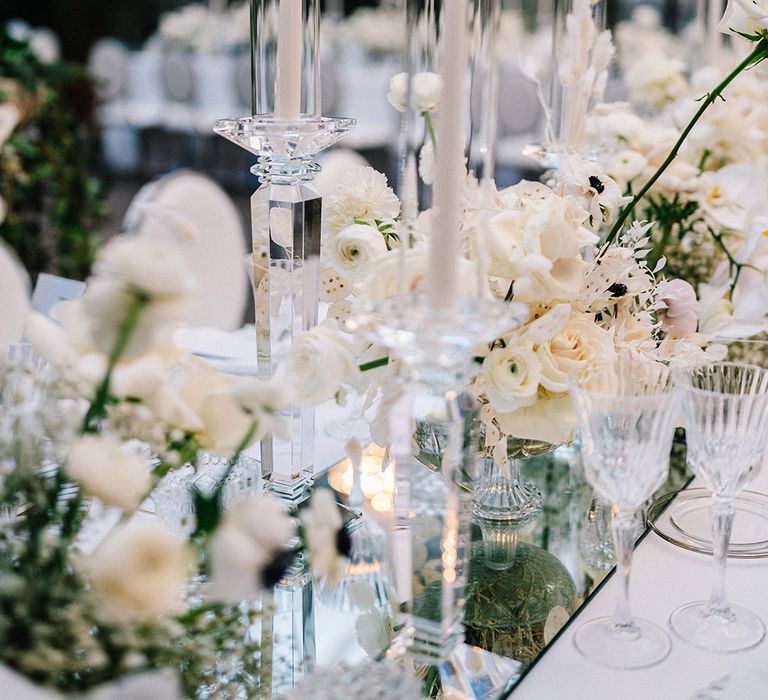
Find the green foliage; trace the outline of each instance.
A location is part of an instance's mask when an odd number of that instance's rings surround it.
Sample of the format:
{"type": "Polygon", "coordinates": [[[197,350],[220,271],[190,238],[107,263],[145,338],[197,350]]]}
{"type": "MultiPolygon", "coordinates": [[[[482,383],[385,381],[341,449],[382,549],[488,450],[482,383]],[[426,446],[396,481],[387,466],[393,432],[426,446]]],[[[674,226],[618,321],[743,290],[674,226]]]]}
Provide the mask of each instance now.
{"type": "Polygon", "coordinates": [[[7,216],[0,226],[0,237],[15,250],[32,276],[44,271],[80,279],[87,275],[97,247],[96,228],[105,216],[104,188],[102,182],[92,175],[95,156],[94,133],[90,128],[89,116],[94,104],[93,83],[82,68],[66,63],[44,64],[37,59],[26,42],[17,41],[0,28],[0,103],[13,102],[19,109],[22,119],[7,141],[0,145],[0,195],[7,206],[7,216]]]}

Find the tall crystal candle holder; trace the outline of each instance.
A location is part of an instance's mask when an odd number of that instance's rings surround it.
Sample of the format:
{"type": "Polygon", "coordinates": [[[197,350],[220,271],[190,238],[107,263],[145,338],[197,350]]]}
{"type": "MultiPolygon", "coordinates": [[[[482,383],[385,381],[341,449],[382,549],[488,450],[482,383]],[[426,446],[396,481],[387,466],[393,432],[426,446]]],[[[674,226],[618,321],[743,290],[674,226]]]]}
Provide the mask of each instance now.
{"type": "Polygon", "coordinates": [[[585,128],[584,120],[579,115],[586,115],[594,100],[593,96],[584,94],[582,86],[564,79],[564,69],[569,59],[572,50],[584,50],[578,46],[579,37],[568,35],[567,21],[569,16],[584,12],[590,14],[595,34],[604,30],[606,25],[606,0],[555,0],[554,5],[553,37],[552,42],[553,50],[552,71],[548,106],[551,122],[543,154],[543,164],[550,167],[557,167],[559,155],[567,149],[580,153],[584,148],[585,128]]]}
{"type": "Polygon", "coordinates": [[[360,315],[352,325],[362,326],[379,344],[389,349],[402,365],[403,399],[391,410],[390,450],[396,485],[390,547],[393,578],[401,613],[402,629],[392,651],[406,650],[421,662],[435,663],[448,659],[462,641],[472,488],[479,464],[473,427],[473,404],[464,393],[480,365],[474,361],[478,346],[515,327],[527,319],[527,306],[461,296],[452,310],[437,311],[428,305],[425,296],[419,292],[406,298],[398,297],[380,302],[360,315]],[[426,425],[445,436],[437,471],[431,471],[414,459],[413,437],[417,427],[426,425]],[[415,551],[432,551],[428,579],[423,557],[414,556],[415,551]],[[416,580],[425,584],[419,591],[413,587],[416,580]]]}
{"type": "MultiPolygon", "coordinates": [[[[253,117],[219,120],[213,130],[257,157],[259,162],[250,171],[259,178],[260,186],[252,197],[252,235],[254,252],[268,251],[268,262],[256,292],[258,376],[267,379],[274,377],[278,366],[287,357],[298,334],[316,325],[318,317],[322,200],[312,181],[319,169],[316,154],[340,141],[355,125],[352,119],[320,117],[319,0],[251,0],[253,91],[253,117]]],[[[262,473],[267,488],[293,506],[305,498],[313,475],[314,409],[295,405],[289,407],[287,435],[267,437],[261,444],[262,473]]]]}
{"type": "Polygon", "coordinates": [[[472,77],[470,122],[471,120],[468,168],[480,180],[494,178],[496,146],[498,125],[499,91],[499,71],[498,38],[501,15],[501,0],[474,0],[471,34],[472,39],[471,54],[471,73],[472,77]]]}

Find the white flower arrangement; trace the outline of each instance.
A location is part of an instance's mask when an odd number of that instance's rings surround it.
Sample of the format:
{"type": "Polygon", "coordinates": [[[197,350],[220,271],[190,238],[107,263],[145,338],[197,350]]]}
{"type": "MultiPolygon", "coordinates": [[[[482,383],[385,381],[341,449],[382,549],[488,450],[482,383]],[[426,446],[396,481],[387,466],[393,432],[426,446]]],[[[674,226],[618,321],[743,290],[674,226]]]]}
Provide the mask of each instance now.
{"type": "MultiPolygon", "coordinates": [[[[35,313],[29,318],[28,336],[44,362],[39,370],[0,361],[0,509],[27,511],[5,526],[0,547],[0,602],[5,622],[0,627],[0,661],[34,681],[65,692],[85,691],[132,673],[167,668],[178,670],[184,694],[193,697],[201,683],[221,682],[216,669],[224,663],[231,693],[250,693],[257,683],[258,641],[250,636],[255,608],[240,607],[279,582],[303,550],[321,576],[341,567],[349,550],[341,515],[327,491],[319,491],[305,507],[313,523],[311,538],[303,537],[298,515],[266,496],[254,496],[225,510],[222,495],[227,476],[210,493],[192,492],[196,522],[189,538],[169,534],[159,522],[133,517],[137,509],[168,471],[196,464],[201,450],[230,456],[229,471],[242,451],[269,432],[281,430],[280,412],[293,395],[290,384],[226,376],[180,351],[169,342],[172,329],[181,320],[195,282],[174,245],[135,238],[117,238],[102,249],[83,297],[58,309],[61,327],[35,313]],[[107,535],[92,540],[88,504],[100,504],[93,512],[112,509],[118,522],[107,535]],[[207,565],[207,583],[192,583],[207,565]]],[[[340,364],[338,374],[348,374],[349,364],[340,364]]]]}

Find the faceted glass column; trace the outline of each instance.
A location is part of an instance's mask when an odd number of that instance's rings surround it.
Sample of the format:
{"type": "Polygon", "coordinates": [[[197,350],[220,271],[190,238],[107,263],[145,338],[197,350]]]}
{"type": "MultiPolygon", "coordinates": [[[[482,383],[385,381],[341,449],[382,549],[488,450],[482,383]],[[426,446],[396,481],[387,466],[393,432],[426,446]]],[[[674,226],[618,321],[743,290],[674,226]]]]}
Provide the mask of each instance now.
{"type": "MultiPolygon", "coordinates": [[[[267,271],[261,282],[257,331],[258,370],[260,378],[271,379],[288,354],[297,336],[317,324],[319,285],[321,216],[321,198],[310,182],[302,182],[297,175],[292,183],[288,176],[273,176],[261,187],[268,189],[264,216],[268,229],[269,261],[267,271]]],[[[288,411],[288,427],[286,435],[268,435],[261,443],[262,475],[269,488],[277,495],[294,504],[303,499],[313,474],[314,408],[291,405],[288,411]]],[[[263,206],[264,195],[259,191],[254,195],[253,208],[263,206]]],[[[254,237],[262,234],[254,230],[254,237]]]]}
{"type": "Polygon", "coordinates": [[[314,669],[316,657],[314,612],[313,607],[313,585],[311,575],[306,572],[297,571],[289,575],[270,592],[263,595],[263,614],[260,621],[261,632],[260,696],[265,698],[289,691],[306,675],[314,669]]]}

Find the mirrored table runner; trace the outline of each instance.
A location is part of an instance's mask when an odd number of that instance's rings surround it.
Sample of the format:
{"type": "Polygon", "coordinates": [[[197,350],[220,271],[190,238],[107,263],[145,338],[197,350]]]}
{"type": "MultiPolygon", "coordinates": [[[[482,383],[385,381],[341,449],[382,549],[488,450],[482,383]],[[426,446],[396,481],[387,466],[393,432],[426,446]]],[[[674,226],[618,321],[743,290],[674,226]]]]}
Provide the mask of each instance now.
{"type": "MultiPolygon", "coordinates": [[[[514,561],[510,569],[499,571],[487,568],[480,528],[473,522],[465,620],[466,642],[520,662],[519,674],[509,686],[509,694],[583,605],[587,604],[613,568],[613,550],[610,527],[611,507],[597,498],[585,480],[576,448],[562,447],[551,453],[522,460],[521,481],[531,481],[543,494],[540,514],[516,531],[514,561]]],[[[316,649],[316,666],[323,667],[339,663],[350,664],[379,655],[391,631],[379,609],[362,605],[348,585],[334,592],[329,588],[314,592],[316,649]]],[[[412,523],[419,533],[414,536],[414,559],[422,564],[414,582],[416,611],[428,609],[440,587],[435,584],[431,562],[438,555],[440,526],[438,514],[421,516],[412,523]]],[[[367,498],[367,516],[383,525],[389,502],[387,477],[364,467],[362,485],[367,498]]],[[[653,498],[682,489],[691,477],[685,466],[685,443],[677,443],[673,449],[669,479],[653,498]]],[[[336,489],[343,502],[351,490],[351,467],[345,459],[324,473],[318,482],[336,489]]],[[[648,532],[643,520],[638,521],[638,539],[648,532]]],[[[425,469],[425,489],[435,473],[425,469]]]]}

